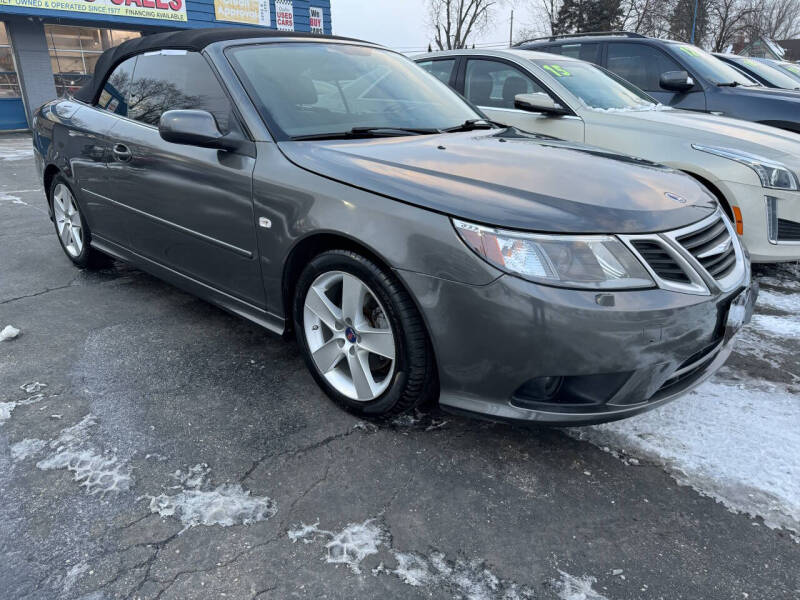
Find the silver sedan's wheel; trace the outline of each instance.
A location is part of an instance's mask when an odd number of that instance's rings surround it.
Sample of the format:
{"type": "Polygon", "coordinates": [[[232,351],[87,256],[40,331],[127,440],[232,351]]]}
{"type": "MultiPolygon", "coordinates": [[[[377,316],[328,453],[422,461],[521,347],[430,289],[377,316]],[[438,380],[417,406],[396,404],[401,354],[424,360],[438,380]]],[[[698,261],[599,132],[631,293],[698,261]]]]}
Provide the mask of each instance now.
{"type": "Polygon", "coordinates": [[[396,353],[395,336],[384,308],[372,290],[358,277],[342,271],[329,271],[318,276],[308,289],[304,302],[304,334],[314,365],[333,388],[346,397],[362,402],[372,401],[382,395],[390,386],[395,368],[396,353]]]}
{"type": "Polygon", "coordinates": [[[64,248],[71,257],[77,258],[83,250],[84,245],[83,230],[78,206],[72,194],[66,185],[59,183],[55,187],[53,193],[53,209],[57,232],[64,248]]]}

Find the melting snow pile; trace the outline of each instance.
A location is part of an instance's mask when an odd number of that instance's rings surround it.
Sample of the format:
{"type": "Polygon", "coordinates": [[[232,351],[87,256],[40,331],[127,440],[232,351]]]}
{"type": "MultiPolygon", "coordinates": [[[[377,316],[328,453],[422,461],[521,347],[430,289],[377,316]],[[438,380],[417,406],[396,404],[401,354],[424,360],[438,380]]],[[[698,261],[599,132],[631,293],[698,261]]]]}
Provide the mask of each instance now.
{"type": "Polygon", "coordinates": [[[66,469],[74,473],[74,479],[92,495],[129,490],[132,483],[130,468],[113,455],[101,454],[87,443],[88,430],[97,423],[94,415],[87,415],[81,422],[62,431],[58,438],[49,442],[48,447],[53,451],[46,457],[37,463],[37,467],[43,470],[66,469]]]}
{"type": "Polygon", "coordinates": [[[174,475],[181,485],[181,491],[174,495],[163,494],[150,498],[150,511],[163,517],[177,516],[187,528],[199,525],[213,525],[230,526],[240,524],[249,524],[268,519],[276,514],[277,508],[274,502],[268,497],[251,496],[249,491],[244,489],[238,484],[225,484],[212,489],[201,489],[207,487],[207,478],[210,471],[207,465],[195,465],[185,473],[178,471],[174,475]]]}
{"type": "Polygon", "coordinates": [[[0,402],[0,426],[11,417],[12,412],[19,406],[27,406],[38,402],[44,398],[43,394],[39,392],[47,385],[38,382],[21,385],[20,389],[32,395],[23,400],[6,402],[0,402]]]}
{"type": "Polygon", "coordinates": [[[20,335],[20,329],[16,328],[11,325],[6,325],[0,332],[0,341],[5,341],[9,340],[14,339],[20,335]]]}
{"type": "Polygon", "coordinates": [[[288,532],[288,537],[294,542],[301,540],[305,543],[312,543],[317,538],[326,539],[326,562],[334,564],[346,564],[355,574],[361,574],[361,562],[368,556],[378,554],[383,544],[396,562],[396,567],[392,569],[386,568],[382,562],[372,572],[373,576],[387,574],[395,576],[407,585],[446,591],[449,596],[471,600],[526,600],[534,597],[533,591],[515,583],[501,580],[491,572],[481,560],[463,560],[449,561],[443,553],[433,552],[427,556],[416,553],[399,552],[391,548],[391,536],[374,518],[361,523],[351,523],[338,533],[320,529],[317,522],[313,525],[302,524],[288,532]]]}
{"type": "Polygon", "coordinates": [[[732,510],[763,518],[770,528],[784,527],[800,532],[800,433],[800,404],[797,394],[764,382],[735,385],[712,380],[679,400],[654,411],[624,421],[571,431],[572,435],[603,447],[621,450],[645,457],[661,465],[680,483],[716,499],[732,510]]]}
{"type": "Polygon", "coordinates": [[[19,442],[12,445],[11,450],[12,457],[14,461],[19,461],[35,455],[42,451],[47,444],[45,440],[27,438],[19,442]]]}
{"type": "Polygon", "coordinates": [[[607,600],[606,597],[595,591],[592,587],[596,580],[595,578],[588,576],[577,578],[563,571],[559,571],[561,579],[552,582],[553,587],[561,600],[607,600]]]}

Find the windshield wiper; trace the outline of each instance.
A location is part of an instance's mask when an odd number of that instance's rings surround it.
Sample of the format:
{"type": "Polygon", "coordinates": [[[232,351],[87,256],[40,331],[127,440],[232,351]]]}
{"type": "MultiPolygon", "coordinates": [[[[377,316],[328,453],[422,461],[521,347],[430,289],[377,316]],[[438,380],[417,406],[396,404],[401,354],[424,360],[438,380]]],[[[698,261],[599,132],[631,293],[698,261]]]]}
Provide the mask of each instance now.
{"type": "Polygon", "coordinates": [[[442,133],[441,130],[433,128],[411,128],[384,126],[373,126],[371,127],[364,126],[360,127],[354,127],[348,131],[323,133],[295,136],[291,138],[293,141],[314,140],[354,139],[380,137],[394,137],[410,135],[428,135],[442,133]]]}
{"type": "Polygon", "coordinates": [[[491,129],[499,127],[505,128],[506,126],[487,119],[470,119],[459,125],[454,127],[443,129],[442,132],[447,133],[471,131],[481,129],[491,129]]]}

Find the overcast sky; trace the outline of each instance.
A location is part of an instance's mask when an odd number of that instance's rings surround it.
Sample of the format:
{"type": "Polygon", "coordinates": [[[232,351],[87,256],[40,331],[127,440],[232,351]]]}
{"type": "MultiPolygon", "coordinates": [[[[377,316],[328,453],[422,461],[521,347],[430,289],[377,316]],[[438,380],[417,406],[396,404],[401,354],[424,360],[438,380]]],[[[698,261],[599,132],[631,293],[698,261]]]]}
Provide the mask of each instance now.
{"type": "MultiPolygon", "coordinates": [[[[428,26],[427,4],[426,0],[331,0],[333,34],[359,38],[378,43],[402,51],[425,51],[434,36],[428,26]]],[[[493,25],[485,32],[471,40],[478,44],[508,44],[510,5],[496,11],[493,25]]],[[[524,12],[518,6],[515,10],[515,23],[524,25],[526,20],[524,12]]],[[[515,24],[515,30],[519,29],[515,24]]]]}

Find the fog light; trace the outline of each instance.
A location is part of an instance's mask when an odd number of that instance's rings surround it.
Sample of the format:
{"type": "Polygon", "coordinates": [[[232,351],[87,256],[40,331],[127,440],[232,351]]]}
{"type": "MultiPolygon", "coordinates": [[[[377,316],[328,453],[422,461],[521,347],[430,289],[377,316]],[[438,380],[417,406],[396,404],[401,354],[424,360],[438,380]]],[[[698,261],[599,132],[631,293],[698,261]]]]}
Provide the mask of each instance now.
{"type": "Polygon", "coordinates": [[[558,395],[564,381],[564,377],[560,376],[546,376],[528,380],[517,392],[518,395],[531,400],[543,401],[547,401],[552,399],[558,395]]]}

